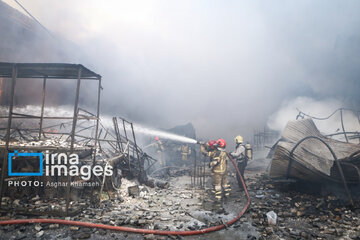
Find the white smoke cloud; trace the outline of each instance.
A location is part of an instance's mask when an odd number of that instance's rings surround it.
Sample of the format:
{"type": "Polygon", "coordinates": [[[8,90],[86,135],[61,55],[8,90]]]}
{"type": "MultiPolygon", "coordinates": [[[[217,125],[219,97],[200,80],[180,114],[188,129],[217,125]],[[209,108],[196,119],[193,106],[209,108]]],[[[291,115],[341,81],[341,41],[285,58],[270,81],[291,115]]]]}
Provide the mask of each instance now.
{"type": "MultiPolygon", "coordinates": [[[[291,120],[295,120],[299,113],[298,109],[299,110],[306,114],[316,118],[326,118],[339,108],[343,107],[342,103],[338,100],[329,98],[330,99],[326,99],[318,100],[308,97],[298,97],[291,100],[284,101],[276,112],[270,116],[267,123],[268,127],[275,130],[282,131],[287,123],[287,122],[291,120]]],[[[314,121],[319,130],[324,134],[332,134],[338,132],[342,132],[340,112],[338,111],[332,116],[325,120],[318,120],[314,119],[314,121]]],[[[344,110],[343,113],[343,119],[344,123],[345,131],[350,132],[360,132],[360,123],[357,114],[352,111],[344,110]]],[[[344,140],[344,136],[340,135],[335,138],[340,140],[344,140]]]]}
{"type": "MultiPolygon", "coordinates": [[[[284,100],[306,95],[309,99],[285,102],[284,106],[304,107],[303,111],[321,115],[327,114],[337,107],[348,105],[359,107],[359,64],[360,60],[358,48],[360,41],[360,1],[280,1],[198,1],[188,0],[180,1],[136,0],[132,1],[120,0],[103,1],[97,0],[66,0],[49,2],[45,0],[21,1],[48,29],[74,42],[87,56],[81,59],[73,57],[72,62],[80,62],[103,76],[102,111],[110,115],[123,116],[132,121],[160,128],[169,128],[175,125],[192,122],[200,138],[223,138],[232,144],[234,136],[240,134],[251,140],[254,129],[262,129],[269,115],[273,113],[284,100]],[[309,98],[319,99],[332,99],[330,105],[309,98]]],[[[273,116],[272,128],[280,129],[287,118],[295,118],[297,112],[283,111],[284,116],[273,116]]],[[[5,1],[18,8],[11,0],[5,1]]]]}

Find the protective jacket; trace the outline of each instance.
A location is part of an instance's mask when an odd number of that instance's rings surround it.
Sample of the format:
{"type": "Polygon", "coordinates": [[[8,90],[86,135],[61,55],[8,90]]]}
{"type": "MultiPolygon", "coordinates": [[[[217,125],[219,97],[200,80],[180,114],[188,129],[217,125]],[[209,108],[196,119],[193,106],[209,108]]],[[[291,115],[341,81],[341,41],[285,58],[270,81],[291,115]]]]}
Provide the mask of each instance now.
{"type": "Polygon", "coordinates": [[[231,153],[231,156],[235,158],[238,161],[243,161],[246,157],[246,152],[245,154],[246,149],[244,145],[242,144],[238,144],[236,147],[235,151],[231,153]]]}
{"type": "Polygon", "coordinates": [[[210,164],[210,165],[212,168],[212,172],[217,173],[225,173],[227,169],[227,156],[225,151],[221,149],[215,151],[212,157],[212,161],[210,164]]]}
{"type": "Polygon", "coordinates": [[[206,156],[212,158],[215,152],[215,149],[211,149],[210,146],[202,144],[200,147],[201,152],[206,156]]]}
{"type": "Polygon", "coordinates": [[[164,152],[164,147],[161,141],[159,139],[158,141],[154,143],[154,148],[155,148],[157,152],[164,152]]]}
{"type": "Polygon", "coordinates": [[[191,153],[191,149],[190,147],[186,145],[182,145],[180,149],[181,150],[182,160],[186,160],[188,159],[188,155],[192,154],[191,153]]]}

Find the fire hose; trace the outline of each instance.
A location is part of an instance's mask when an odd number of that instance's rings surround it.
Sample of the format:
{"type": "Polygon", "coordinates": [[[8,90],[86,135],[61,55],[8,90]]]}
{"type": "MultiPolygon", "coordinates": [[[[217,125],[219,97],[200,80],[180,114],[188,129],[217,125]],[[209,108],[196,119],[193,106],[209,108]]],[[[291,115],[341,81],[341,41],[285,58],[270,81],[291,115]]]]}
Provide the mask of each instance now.
{"type": "Polygon", "coordinates": [[[246,211],[250,205],[250,197],[246,187],[245,183],[239,170],[235,162],[232,158],[231,155],[227,153],[228,156],[235,168],[237,173],[239,176],[247,198],[247,202],[245,206],[241,210],[237,216],[231,220],[225,223],[215,226],[198,230],[184,231],[171,231],[159,230],[143,229],[135,228],[120,226],[115,226],[102,224],[98,224],[87,222],[74,221],[70,220],[56,219],[20,219],[0,221],[0,225],[24,224],[35,223],[61,224],[92,228],[98,228],[112,230],[128,232],[135,233],[147,234],[162,235],[179,235],[184,236],[191,235],[195,235],[208,233],[220,230],[228,227],[235,223],[246,211]]]}

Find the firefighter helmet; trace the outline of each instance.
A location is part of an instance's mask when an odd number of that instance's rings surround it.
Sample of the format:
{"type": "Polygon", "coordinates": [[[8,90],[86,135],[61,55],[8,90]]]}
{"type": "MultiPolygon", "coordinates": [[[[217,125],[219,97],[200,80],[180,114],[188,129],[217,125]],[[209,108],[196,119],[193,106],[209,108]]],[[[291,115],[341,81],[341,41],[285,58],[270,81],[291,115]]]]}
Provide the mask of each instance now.
{"type": "Polygon", "coordinates": [[[212,149],[216,148],[215,147],[214,144],[215,146],[216,142],[215,140],[212,140],[208,141],[207,145],[212,149]]]}
{"type": "Polygon", "coordinates": [[[216,143],[218,146],[218,147],[223,148],[227,147],[226,146],[226,141],[223,139],[218,139],[216,143]]]}
{"type": "Polygon", "coordinates": [[[157,135],[155,138],[155,141],[159,141],[159,137],[157,135]]]}
{"type": "Polygon", "coordinates": [[[243,142],[243,137],[239,135],[235,137],[235,140],[236,144],[244,143],[243,142]]]}

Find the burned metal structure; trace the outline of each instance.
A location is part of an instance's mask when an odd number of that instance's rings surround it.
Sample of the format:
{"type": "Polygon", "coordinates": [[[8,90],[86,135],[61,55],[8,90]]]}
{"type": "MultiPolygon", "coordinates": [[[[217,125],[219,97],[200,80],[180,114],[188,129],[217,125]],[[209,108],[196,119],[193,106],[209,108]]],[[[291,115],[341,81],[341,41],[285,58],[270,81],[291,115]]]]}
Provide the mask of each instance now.
{"type": "Polygon", "coordinates": [[[208,170],[208,172],[207,173],[206,169],[208,165],[209,161],[208,157],[202,155],[200,150],[199,149],[199,154],[195,154],[193,169],[191,176],[191,186],[198,188],[204,189],[205,187],[205,181],[206,175],[210,175],[208,170]]]}
{"type": "Polygon", "coordinates": [[[321,183],[338,183],[342,184],[351,204],[353,202],[349,185],[355,185],[360,186],[360,145],[331,139],[321,134],[314,123],[311,118],[289,121],[282,134],[281,138],[278,142],[271,162],[270,175],[273,179],[287,179],[291,178],[306,181],[321,183]]]}
{"type": "MultiPolygon", "coordinates": [[[[169,218],[161,217],[176,214],[186,220],[193,217],[185,215],[186,208],[199,209],[199,192],[194,191],[194,187],[205,187],[205,174],[206,158],[200,160],[195,158],[192,185],[188,188],[185,182],[173,196],[169,196],[170,190],[162,192],[162,186],[156,189],[148,189],[144,186],[133,185],[134,180],[129,187],[126,201],[136,200],[129,206],[118,206],[121,202],[121,193],[132,178],[136,178],[140,184],[152,187],[159,184],[148,178],[145,167],[150,168],[156,161],[139,148],[132,123],[120,117],[106,118],[99,117],[100,108],[101,76],[81,65],[69,64],[32,64],[0,63],[0,76],[3,81],[10,81],[11,85],[8,104],[0,108],[1,187],[1,203],[0,210],[13,216],[17,214],[28,216],[81,216],[89,221],[106,221],[107,225],[62,219],[25,219],[31,223],[40,222],[86,226],[144,234],[175,235],[187,235],[202,234],[219,230],[234,224],[244,213],[250,205],[249,195],[246,190],[246,204],[237,216],[232,216],[221,223],[217,220],[210,225],[199,226],[194,230],[171,230],[167,227],[162,230],[153,227],[154,218],[167,222],[169,218]],[[50,111],[46,108],[47,82],[52,79],[68,79],[76,81],[75,96],[71,111],[67,111],[57,105],[50,111]],[[42,80],[42,103],[38,108],[25,109],[14,102],[17,81],[25,81],[30,78],[42,80]],[[97,81],[97,100],[96,113],[83,109],[81,105],[80,88],[85,80],[97,81]],[[35,182],[68,183],[54,188],[46,184],[27,188],[31,191],[28,196],[18,190],[18,186],[14,187],[5,183],[24,179],[35,182]],[[127,212],[133,213],[141,210],[144,219],[135,221],[144,229],[120,226],[136,223],[120,219],[127,212]],[[61,153],[77,156],[75,163],[66,160],[62,162],[62,169],[58,168],[57,174],[53,175],[46,171],[59,161],[61,153]],[[62,174],[72,167],[89,167],[93,174],[84,174],[80,169],[81,175],[62,174]],[[98,185],[74,184],[81,182],[99,183],[98,185]],[[111,167],[111,175],[105,171],[96,171],[111,167]],[[154,207],[162,209],[151,211],[145,206],[154,207]],[[120,185],[123,177],[127,179],[121,189],[120,185]],[[139,193],[130,193],[130,189],[137,189],[139,193]],[[104,198],[103,208],[98,207],[104,198]],[[61,116],[48,114],[50,113],[61,113],[61,116]],[[163,201],[159,203],[159,197],[164,197],[163,201]],[[103,197],[106,191],[109,198],[103,197]],[[133,197],[142,195],[139,200],[133,197]],[[116,218],[117,222],[109,221],[116,218]],[[46,156],[44,160],[39,155],[46,156]],[[57,159],[52,162],[56,154],[57,159]],[[168,197],[173,200],[167,202],[168,197]],[[178,198],[188,200],[182,201],[178,198]],[[154,229],[150,229],[150,224],[154,229]]],[[[1,226],[9,223],[5,221],[1,221],[1,226]]],[[[232,161],[235,168],[239,174],[236,164],[232,161]]],[[[246,189],[243,179],[241,184],[246,189]]],[[[44,232],[37,234],[40,238],[44,232]]],[[[177,229],[185,228],[183,225],[177,229]]]]}
{"type": "MultiPolygon", "coordinates": [[[[43,195],[52,194],[52,197],[65,198],[66,206],[58,211],[56,215],[68,215],[74,213],[77,209],[70,209],[69,205],[73,194],[76,190],[73,183],[91,180],[99,183],[98,195],[94,195],[94,187],[88,188],[91,197],[95,202],[99,202],[103,191],[119,188],[122,177],[137,177],[141,183],[153,185],[148,179],[144,167],[144,161],[150,166],[156,162],[138,147],[132,123],[120,118],[113,118],[113,125],[104,125],[100,118],[100,108],[101,76],[79,64],[47,63],[0,63],[0,78],[4,81],[10,81],[9,103],[7,109],[1,113],[0,119],[3,125],[0,130],[1,170],[0,193],[0,205],[3,196],[12,192],[17,192],[13,188],[10,192],[6,183],[13,180],[35,179],[44,181],[61,181],[69,183],[62,189],[54,194],[49,187],[44,186],[32,194],[43,195]],[[15,165],[8,167],[8,153],[28,152],[35,153],[43,153],[47,151],[50,155],[57,153],[77,153],[80,159],[80,165],[88,165],[94,167],[95,165],[110,166],[114,169],[111,177],[106,177],[105,173],[101,176],[93,176],[86,180],[68,175],[64,176],[45,176],[43,168],[29,163],[24,165],[23,161],[18,161],[19,170],[28,171],[40,171],[38,175],[28,176],[9,176],[7,169],[11,170],[15,165]],[[45,101],[47,93],[47,83],[54,79],[76,81],[75,96],[72,115],[68,116],[54,116],[45,113],[45,101]],[[28,79],[36,79],[42,81],[41,105],[38,112],[24,113],[16,112],[16,107],[14,102],[16,85],[18,81],[24,81],[28,79]],[[80,90],[86,81],[97,81],[96,112],[92,113],[79,107],[80,90]],[[31,124],[26,123],[31,120],[31,124]]],[[[62,110],[57,105],[55,112],[62,110]]],[[[25,160],[31,162],[31,157],[25,160]]]]}
{"type": "Polygon", "coordinates": [[[271,144],[271,145],[275,142],[279,135],[279,132],[274,130],[268,129],[265,125],[263,130],[254,130],[253,139],[253,147],[256,148],[261,148],[266,146],[267,145],[271,144]]]}
{"type": "MultiPolygon", "coordinates": [[[[133,125],[134,124],[120,117],[113,117],[114,134],[112,135],[108,130],[104,135],[104,137],[100,138],[99,141],[101,146],[106,143],[110,145],[113,151],[118,154],[118,158],[113,158],[111,163],[115,169],[119,168],[124,176],[132,178],[135,177],[139,180],[140,183],[153,187],[155,183],[149,180],[146,173],[148,169],[152,167],[157,160],[146,154],[137,144],[133,125]],[[147,167],[145,168],[145,162],[147,167]]],[[[100,135],[101,136],[102,132],[101,131],[100,135]]],[[[106,128],[102,128],[101,130],[106,128]]]]}
{"type": "MultiPolygon", "coordinates": [[[[40,140],[42,135],[44,134],[43,123],[44,119],[72,120],[71,122],[70,143],[66,148],[56,150],[74,152],[75,148],[75,133],[77,122],[81,119],[78,115],[79,110],[78,108],[81,80],[95,80],[99,82],[98,89],[98,93],[97,112],[95,117],[89,115],[86,119],[91,118],[96,121],[96,127],[93,147],[96,149],[97,145],[99,119],[100,101],[101,76],[93,72],[81,65],[69,64],[36,64],[26,63],[22,64],[10,63],[0,63],[0,77],[7,79],[11,79],[10,106],[8,111],[6,132],[4,141],[3,150],[2,166],[0,188],[1,199],[2,199],[4,188],[4,183],[6,176],[8,153],[15,150],[21,151],[25,149],[22,146],[10,145],[13,119],[18,118],[31,118],[39,120],[38,139],[40,140]],[[44,116],[44,111],[46,92],[46,85],[47,81],[52,79],[71,79],[77,81],[76,92],[74,107],[73,116],[62,117],[44,116]],[[35,116],[18,114],[13,111],[14,107],[14,99],[16,83],[19,79],[30,79],[28,78],[42,79],[43,83],[42,96],[42,103],[40,116],[35,116]]],[[[70,199],[70,186],[68,184],[66,198],[66,211],[68,214],[68,210],[70,199]]],[[[27,147],[26,150],[38,151],[45,148],[41,146],[35,148],[27,147]]],[[[95,162],[95,154],[93,159],[95,162]]],[[[70,182],[70,178],[69,176],[68,182],[70,182]]]]}

